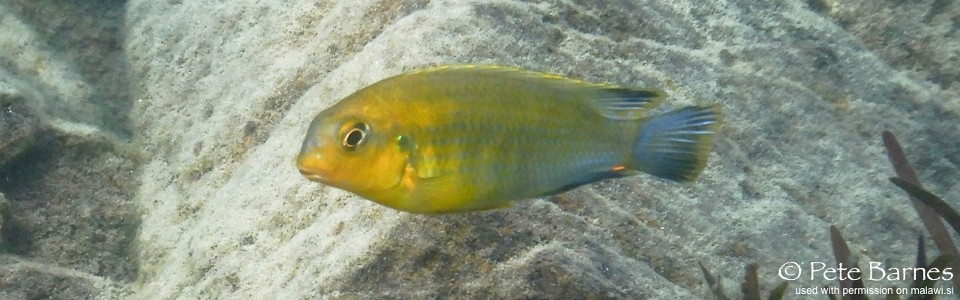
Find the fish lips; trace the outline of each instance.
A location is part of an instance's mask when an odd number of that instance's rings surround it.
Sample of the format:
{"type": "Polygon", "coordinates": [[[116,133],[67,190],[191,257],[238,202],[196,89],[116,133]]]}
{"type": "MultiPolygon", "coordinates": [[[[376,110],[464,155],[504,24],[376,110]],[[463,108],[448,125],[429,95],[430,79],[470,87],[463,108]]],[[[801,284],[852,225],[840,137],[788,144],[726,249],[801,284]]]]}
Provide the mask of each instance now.
{"type": "Polygon", "coordinates": [[[315,167],[321,159],[318,155],[301,154],[297,159],[297,166],[301,175],[311,181],[319,182],[323,183],[325,182],[323,174],[324,174],[323,170],[319,170],[315,167]]]}
{"type": "Polygon", "coordinates": [[[311,181],[320,182],[324,181],[321,175],[313,173],[310,171],[302,169],[300,169],[300,173],[307,179],[311,181]]]}

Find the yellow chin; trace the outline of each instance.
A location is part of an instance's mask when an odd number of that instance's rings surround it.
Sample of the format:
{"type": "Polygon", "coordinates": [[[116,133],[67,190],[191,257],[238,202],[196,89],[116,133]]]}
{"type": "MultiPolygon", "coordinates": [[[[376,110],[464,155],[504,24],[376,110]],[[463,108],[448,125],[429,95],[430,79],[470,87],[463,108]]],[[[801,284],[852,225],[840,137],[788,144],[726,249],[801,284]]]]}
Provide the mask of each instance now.
{"type": "Polygon", "coordinates": [[[315,155],[307,153],[308,154],[302,154],[297,157],[297,166],[300,172],[303,176],[309,180],[319,182],[324,182],[323,178],[321,174],[325,173],[322,168],[317,167],[323,165],[323,163],[320,159],[320,155],[315,155]]]}

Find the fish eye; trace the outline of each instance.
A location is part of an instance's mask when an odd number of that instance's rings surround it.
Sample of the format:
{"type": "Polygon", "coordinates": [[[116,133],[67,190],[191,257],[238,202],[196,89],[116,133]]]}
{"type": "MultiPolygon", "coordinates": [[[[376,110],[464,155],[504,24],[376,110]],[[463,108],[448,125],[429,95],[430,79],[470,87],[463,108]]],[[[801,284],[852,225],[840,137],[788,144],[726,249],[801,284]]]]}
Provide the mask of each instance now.
{"type": "Polygon", "coordinates": [[[355,150],[360,144],[364,142],[367,135],[368,127],[363,123],[357,123],[346,130],[345,134],[343,134],[341,145],[347,150],[355,150]]]}

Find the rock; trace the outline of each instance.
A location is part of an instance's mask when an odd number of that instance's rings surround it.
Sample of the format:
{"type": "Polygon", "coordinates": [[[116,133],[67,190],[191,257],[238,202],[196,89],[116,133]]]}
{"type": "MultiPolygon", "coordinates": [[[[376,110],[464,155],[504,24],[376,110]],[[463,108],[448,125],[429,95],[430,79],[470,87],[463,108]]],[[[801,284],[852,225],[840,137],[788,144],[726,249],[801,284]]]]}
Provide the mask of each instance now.
{"type": "Polygon", "coordinates": [[[128,285],[136,276],[137,265],[132,254],[132,243],[139,225],[139,219],[130,200],[137,184],[135,155],[122,140],[128,134],[123,111],[129,99],[117,28],[106,24],[118,24],[122,6],[107,6],[105,2],[87,4],[80,2],[39,2],[13,0],[0,5],[0,109],[0,191],[5,197],[0,206],[0,298],[91,298],[97,296],[122,299],[128,285]]]}
{"type": "MultiPolygon", "coordinates": [[[[842,5],[822,0],[768,4],[736,0],[722,5],[701,2],[591,3],[496,1],[477,2],[415,1],[288,2],[282,5],[254,1],[214,2],[133,0],[128,3],[126,48],[143,94],[132,114],[144,150],[153,155],[146,163],[137,198],[145,213],[140,237],[142,294],[164,297],[367,297],[586,298],[700,298],[708,294],[696,262],[700,261],[730,278],[739,278],[745,264],[759,262],[762,288],[768,289],[779,283],[776,268],[788,261],[833,261],[827,236],[828,224],[838,224],[866,259],[908,267],[919,224],[904,195],[885,181],[892,173],[878,141],[881,129],[895,130],[921,159],[918,169],[937,166],[937,174],[958,174],[955,154],[931,149],[959,149],[955,88],[942,89],[908,73],[864,46],[859,34],[835,23],[842,5]],[[491,212],[433,217],[411,215],[387,209],[342,191],[304,181],[291,164],[312,115],[359,88],[395,74],[432,65],[455,63],[487,63],[513,65],[587,80],[666,88],[671,95],[663,109],[696,103],[721,102],[727,119],[706,174],[696,184],[680,185],[642,176],[606,181],[554,197],[523,202],[511,208],[491,212]]],[[[863,11],[857,21],[879,16],[885,10],[863,11]]],[[[932,180],[936,191],[955,183],[932,180]]],[[[826,285],[828,280],[812,280],[801,285],[826,285]]]]}
{"type": "MultiPolygon", "coordinates": [[[[30,263],[23,263],[8,255],[0,255],[0,297],[11,299],[66,298],[78,299],[89,298],[100,295],[99,291],[88,282],[65,276],[44,272],[24,265],[30,263]]],[[[43,266],[38,264],[30,264],[30,266],[43,266]]]]}
{"type": "MultiPolygon", "coordinates": [[[[114,138],[116,132],[124,132],[125,114],[117,114],[126,108],[116,106],[129,97],[122,60],[118,60],[118,38],[114,22],[104,21],[92,24],[89,15],[109,15],[110,10],[97,5],[66,3],[37,4],[32,1],[14,0],[8,5],[0,6],[0,22],[6,33],[0,36],[0,127],[0,166],[37,143],[48,142],[54,136],[74,137],[78,140],[114,138]],[[110,132],[104,132],[99,128],[109,126],[110,132]],[[108,13],[96,11],[103,8],[108,13]]],[[[119,18],[119,10],[115,9],[113,19],[119,18]]]]}
{"type": "MultiPolygon", "coordinates": [[[[4,221],[10,219],[10,211],[9,204],[5,196],[0,192],[0,233],[4,232],[4,221]]],[[[6,249],[3,238],[0,238],[0,252],[6,249]]]]}
{"type": "Polygon", "coordinates": [[[119,299],[132,297],[132,293],[124,286],[102,278],[73,270],[52,265],[34,262],[10,254],[0,254],[0,298],[7,299],[89,299],[96,298],[119,299]]]}
{"type": "Polygon", "coordinates": [[[47,127],[40,115],[29,104],[36,99],[26,99],[19,89],[13,87],[14,78],[0,74],[0,167],[38,142],[39,137],[46,131],[47,127]]]}

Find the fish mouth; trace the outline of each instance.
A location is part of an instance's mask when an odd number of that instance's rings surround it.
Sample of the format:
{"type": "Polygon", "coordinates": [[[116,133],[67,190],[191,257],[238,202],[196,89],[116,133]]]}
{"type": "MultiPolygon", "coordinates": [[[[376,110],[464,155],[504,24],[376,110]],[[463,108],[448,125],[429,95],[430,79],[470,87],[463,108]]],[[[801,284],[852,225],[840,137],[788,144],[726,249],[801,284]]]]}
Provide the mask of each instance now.
{"type": "Polygon", "coordinates": [[[299,169],[299,172],[306,178],[311,181],[320,182],[322,181],[322,176],[320,176],[320,175],[303,169],[299,169]]]}
{"type": "Polygon", "coordinates": [[[311,181],[324,183],[324,176],[321,175],[325,173],[321,168],[315,167],[319,165],[323,165],[320,160],[318,155],[309,155],[302,151],[301,154],[297,156],[296,161],[296,166],[302,176],[311,181]]]}

